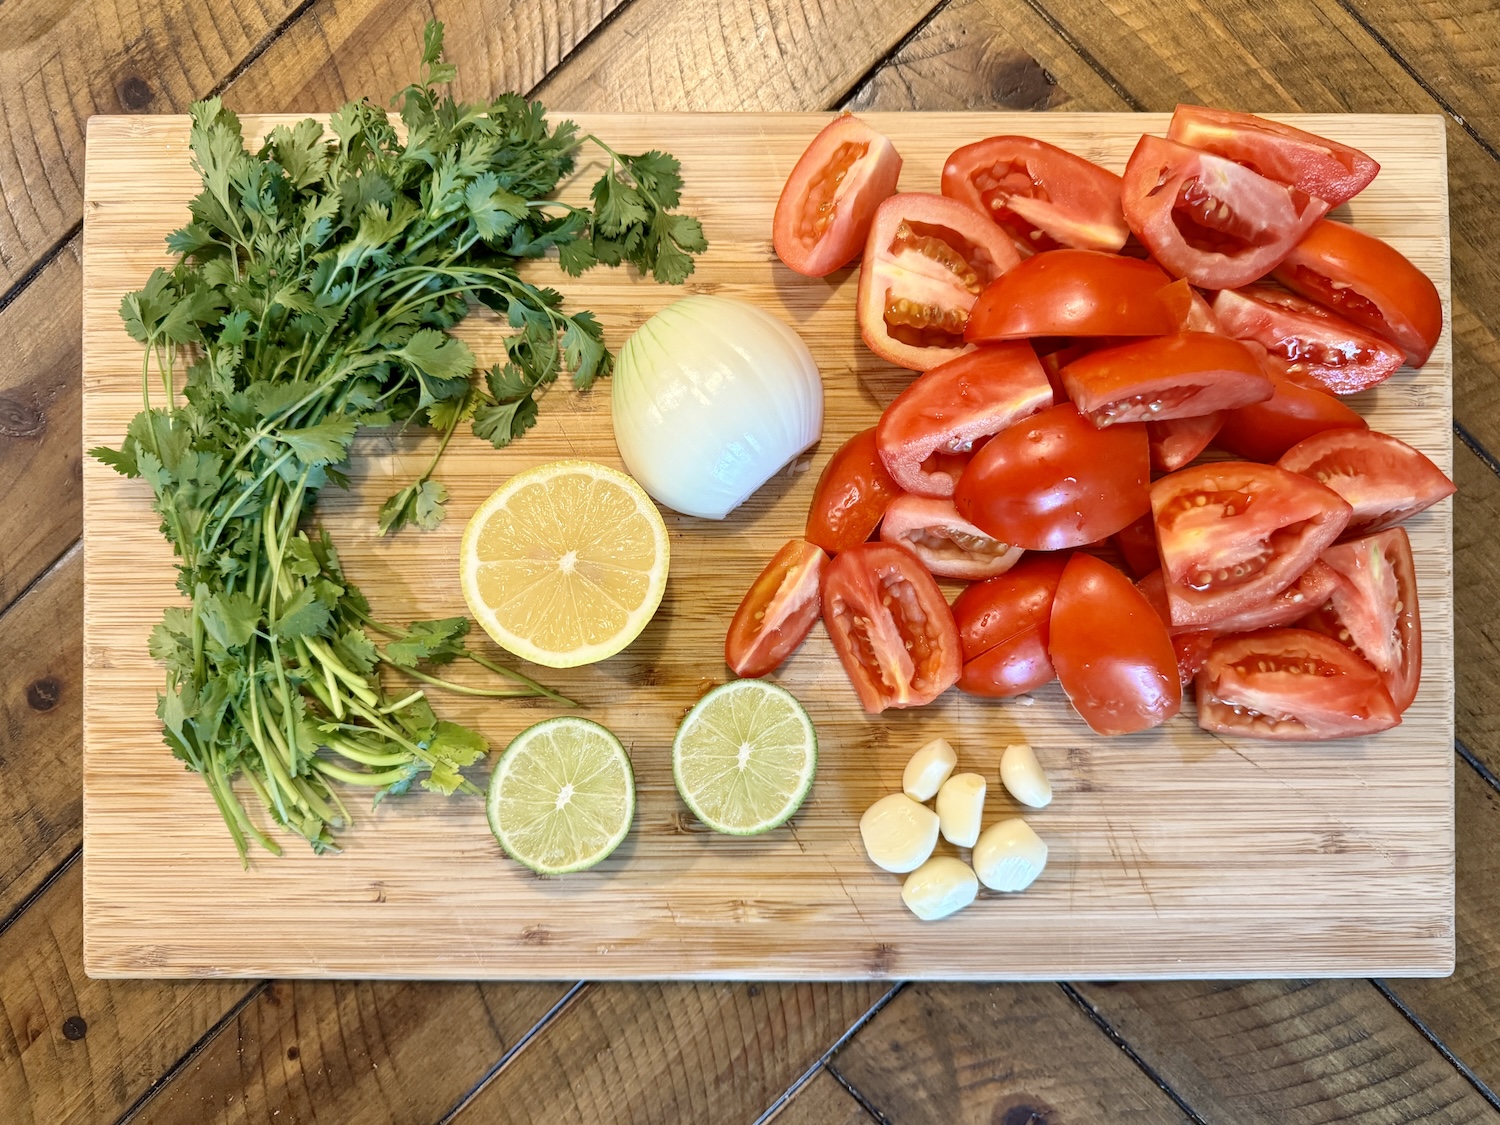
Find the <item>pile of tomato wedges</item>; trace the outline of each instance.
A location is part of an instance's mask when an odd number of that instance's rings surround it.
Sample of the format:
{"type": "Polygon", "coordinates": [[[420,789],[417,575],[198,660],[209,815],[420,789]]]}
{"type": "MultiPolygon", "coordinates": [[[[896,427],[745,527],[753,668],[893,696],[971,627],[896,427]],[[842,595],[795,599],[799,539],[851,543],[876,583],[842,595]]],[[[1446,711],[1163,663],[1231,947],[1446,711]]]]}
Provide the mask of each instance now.
{"type": "Polygon", "coordinates": [[[1142,136],[1121,176],[1034,138],[998,136],[956,150],[942,172],[942,194],[895,193],[902,160],[889,140],[847,114],[819,133],[790,176],[775,213],[774,248],[791,269],[821,277],[861,257],[857,316],[864,342],[884,360],[921,372],[878,420],[838,449],[817,484],[804,537],[787,543],[749,590],[726,636],[726,659],[740,675],[764,675],[789,656],[820,617],[866,711],[926,704],[950,687],[1003,699],[1057,680],[1093,731],[1111,735],[1151,728],[1176,715],[1191,683],[1203,729],[1284,740],[1363,735],[1395,726],[1417,692],[1421,663],[1419,607],[1410,543],[1399,523],[1452,493],[1453,483],[1421,452],[1368,426],[1341,398],[1426,361],[1443,326],[1440,300],[1431,280],[1388,244],[1323,216],[1373,180],[1379,166],[1359,150],[1251,115],[1181,106],[1166,137],[1142,136]],[[950,608],[934,577],[971,580],[950,608]]]}

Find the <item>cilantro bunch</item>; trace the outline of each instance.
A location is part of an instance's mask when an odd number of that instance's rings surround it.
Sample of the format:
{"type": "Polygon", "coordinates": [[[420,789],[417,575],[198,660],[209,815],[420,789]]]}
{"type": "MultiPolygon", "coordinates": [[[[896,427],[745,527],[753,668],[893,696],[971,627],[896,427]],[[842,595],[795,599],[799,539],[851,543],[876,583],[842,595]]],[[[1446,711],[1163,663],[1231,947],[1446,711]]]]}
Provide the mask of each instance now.
{"type": "Polygon", "coordinates": [[[434,527],[443,517],[446,492],[432,474],[461,423],[499,448],[525,433],[537,416],[537,392],[566,371],[582,390],[613,366],[598,323],[588,311],[566,312],[560,292],[525,281],[517,267],[554,249],[567,273],[627,262],[663,283],[682,282],[705,243],[697,220],[675,213],[681,185],[677,161],[663,153],[624,156],[596,141],[608,164],[586,209],[549,199],[587,141],[570,121],[550,126],[541,105],[510,93],[482,106],[461,104],[435,90],[455,73],[442,59],[442,26],[425,29],[423,80],[397,95],[405,134],[368,100],[347,104],[330,119],[331,141],[313,119],[275,129],[256,152],[246,151],[239,120],[215,98],[193,105],[190,146],[203,189],[190,204],[191,221],[166,240],[179,261],[124,298],[120,310],[127,332],[144,346],[141,410],[119,448],[90,451],[126,476],[144,478],[178,560],[178,587],[189,604],[169,608],[151,635],[150,652],[167,667],[158,712],[172,753],[206,779],[243,859],[250,838],[278,853],[238,798],[233,785],[241,777],[273,820],[324,852],[351,818],[333,782],[366,787],[377,801],[417,784],[444,793],[475,790],[459,773],[488,749],[479,733],[436,718],[421,684],[487,696],[560,695],[466,648],[467,618],[388,625],[347,578],[327,534],[308,525],[317,496],[325,484],[348,485],[341,467],[360,426],[420,425],[439,431],[438,450],[422,475],[381,506],[379,528],[434,527]],[[449,334],[475,300],[498,310],[512,327],[505,362],[480,373],[470,348],[449,334]],[[457,658],[477,663],[513,681],[493,690],[460,686],[435,673],[457,658]],[[381,682],[382,666],[417,682],[394,695],[381,682]],[[173,386],[179,358],[187,368],[180,394],[173,386]]]}

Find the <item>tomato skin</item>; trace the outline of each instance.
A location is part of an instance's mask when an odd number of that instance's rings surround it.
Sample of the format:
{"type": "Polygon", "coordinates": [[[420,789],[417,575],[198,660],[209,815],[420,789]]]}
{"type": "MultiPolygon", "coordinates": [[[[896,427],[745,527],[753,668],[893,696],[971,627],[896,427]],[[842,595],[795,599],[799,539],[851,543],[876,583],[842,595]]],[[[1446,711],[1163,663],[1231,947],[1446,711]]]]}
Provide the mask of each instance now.
{"type": "Polygon", "coordinates": [[[784,265],[809,278],[825,276],[861,255],[878,204],[896,191],[902,160],[891,141],[848,112],[838,115],[818,133],[798,161],[780,193],[773,220],[773,247],[784,265]]]}
{"type": "Polygon", "coordinates": [[[1253,286],[1240,290],[1223,290],[1216,296],[1213,308],[1225,332],[1239,339],[1256,342],[1287,363],[1291,372],[1311,378],[1334,394],[1352,394],[1382,382],[1402,366],[1403,356],[1399,349],[1322,306],[1295,295],[1262,286],[1253,286]]]}
{"type": "Polygon", "coordinates": [[[1120,177],[1079,156],[1042,141],[1022,136],[996,136],[959,148],[948,157],[942,175],[942,193],[986,215],[1004,229],[1021,252],[1027,255],[1064,246],[1118,252],[1130,234],[1120,207],[1120,177]]]}
{"type": "Polygon", "coordinates": [[[1456,492],[1456,485],[1424,454],[1396,438],[1369,429],[1326,430],[1294,445],[1277,461],[1278,467],[1313,478],[1341,495],[1354,510],[1344,536],[1362,535],[1392,527],[1456,492]]]}
{"type": "Polygon", "coordinates": [[[1289,289],[1322,304],[1402,348],[1410,365],[1418,369],[1425,364],[1443,329],[1442,301],[1433,282],[1407,258],[1384,241],[1339,222],[1325,219],[1315,224],[1275,271],[1274,277],[1289,289]]]}
{"type": "Polygon", "coordinates": [[[1303,629],[1272,629],[1226,637],[1216,641],[1196,681],[1199,727],[1212,732],[1277,740],[1324,740],[1371,734],[1398,725],[1401,717],[1377,671],[1349,649],[1323,634],[1303,629]]]}
{"type": "Polygon", "coordinates": [[[1214,438],[1214,444],[1242,458],[1269,463],[1274,462],[1300,441],[1324,430],[1368,427],[1365,419],[1325,390],[1311,388],[1294,380],[1274,357],[1267,356],[1261,361],[1275,391],[1271,399],[1226,413],[1223,423],[1214,438]]]}
{"type": "Polygon", "coordinates": [[[945,471],[940,454],[971,454],[975,443],[1053,404],[1053,394],[1047,376],[1028,343],[1015,342],[979,347],[920,375],[884,411],[875,432],[880,458],[899,487],[920,496],[951,497],[960,472],[945,471]]]}
{"type": "Polygon", "coordinates": [[[725,661],[740,677],[760,677],[775,669],[802,643],[821,614],[820,579],[828,558],[823,550],[806,540],[790,539],[777,553],[748,590],[732,620],[726,636],[725,661]]]}
{"type": "Polygon", "coordinates": [[[1150,262],[1087,250],[1064,249],[1038,254],[1006,273],[984,290],[971,310],[964,338],[972,344],[1044,336],[1078,337],[1163,335],[1176,330],[1179,320],[1156,295],[1171,279],[1150,262]]]}
{"type": "Polygon", "coordinates": [[[1168,139],[1242,164],[1270,179],[1296,188],[1335,207],[1352,198],[1375,178],[1380,165],[1361,150],[1296,128],[1250,114],[1190,105],[1177,105],[1167,132],[1168,139]]]}
{"type": "Polygon", "coordinates": [[[1180,684],[1184,687],[1191,683],[1204,665],[1216,635],[1213,629],[1193,629],[1185,627],[1174,627],[1171,623],[1164,582],[1161,572],[1158,568],[1136,581],[1136,588],[1146,599],[1168,630],[1176,658],[1180,684]]]}
{"type": "Polygon", "coordinates": [[[1018,253],[1003,231],[983,215],[945,196],[926,193],[899,193],[884,200],[877,209],[864,247],[857,298],[858,323],[864,343],[881,359],[915,370],[928,370],[962,354],[969,313],[986,286],[1021,261],[1018,253]]]}
{"type": "Polygon", "coordinates": [[[853,436],[838,449],[825,467],[817,483],[809,510],[805,538],[831,554],[845,550],[869,539],[888,505],[901,491],[889,474],[877,451],[874,427],[853,436]]]}
{"type": "Polygon", "coordinates": [[[1312,224],[1328,210],[1328,203],[1266,178],[1229,160],[1147,134],[1136,145],[1123,175],[1122,204],[1128,224],[1156,261],[1171,274],[1207,289],[1237,288],[1264,276],[1280,263],[1312,224]]]}
{"type": "Polygon", "coordinates": [[[1057,587],[1067,562],[1067,556],[1042,555],[1025,558],[1004,575],[971,585],[963,591],[951,606],[965,663],[957,685],[967,693],[992,698],[1007,698],[1040,688],[1056,676],[1048,652],[1050,616],[1057,587]]]}
{"type": "Polygon", "coordinates": [[[1179,712],[1183,698],[1176,656],[1168,631],[1151,605],[1123,573],[1091,555],[1076,553],[1070,558],[1059,582],[1049,625],[1049,650],[1059,681],[1075,708],[1096,733],[1108,735],[1132,733],[1159,725],[1179,712]]]}
{"type": "Polygon", "coordinates": [[[1223,334],[1222,328],[1209,303],[1186,280],[1178,279],[1160,290],[1157,296],[1171,311],[1179,330],[1223,334]]]}
{"type": "Polygon", "coordinates": [[[823,618],[835,650],[866,712],[926,705],[957,681],[962,663],[957,631],[952,614],[934,578],[910,551],[883,542],[857,545],[837,555],[825,568],[822,586],[823,618]]]}
{"type": "Polygon", "coordinates": [[[997,434],[977,453],[961,477],[953,497],[959,514],[994,538],[1030,550],[1060,550],[1092,543],[1118,531],[1149,511],[1149,460],[1145,431],[1140,424],[1124,423],[1098,431],[1069,402],[1038,413],[997,434]]]}
{"type": "Polygon", "coordinates": [[[1149,451],[1152,469],[1164,473],[1176,471],[1193,461],[1214,439],[1223,425],[1226,415],[1223,410],[1199,416],[1146,423],[1149,451]]]}
{"type": "Polygon", "coordinates": [[[1175,625],[1208,626],[1262,604],[1292,584],[1341,533],[1352,510],[1335,492],[1315,482],[1272,466],[1241,462],[1220,462],[1194,466],[1162,478],[1151,487],[1151,501],[1171,617],[1175,625]]]}
{"type": "Polygon", "coordinates": [[[1061,369],[1061,378],[1071,400],[1092,423],[1100,428],[1122,422],[1142,422],[1199,416],[1269,399],[1274,392],[1254,353],[1234,339],[1203,332],[1180,332],[1096,350],[1061,369]]]}
{"type": "Polygon", "coordinates": [[[1160,569],[1160,562],[1157,550],[1155,525],[1152,515],[1148,513],[1112,536],[1112,541],[1122,556],[1129,570],[1139,579],[1160,569]]]}

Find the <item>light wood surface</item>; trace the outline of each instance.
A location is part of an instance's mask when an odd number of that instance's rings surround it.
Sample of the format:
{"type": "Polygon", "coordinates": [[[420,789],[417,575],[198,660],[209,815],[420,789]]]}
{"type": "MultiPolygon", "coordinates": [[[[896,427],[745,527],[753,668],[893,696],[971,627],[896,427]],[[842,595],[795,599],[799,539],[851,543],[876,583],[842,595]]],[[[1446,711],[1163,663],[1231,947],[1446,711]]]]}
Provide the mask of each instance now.
{"type": "MultiPolygon", "coordinates": [[[[1092,737],[1053,685],[1024,702],[999,705],[953,694],[920,711],[864,717],[820,628],[777,677],[806,703],[821,734],[821,770],[811,797],[791,828],[751,842],[714,837],[695,824],[672,790],[667,749],[678,718],[702,690],[723,679],[722,632],[742,591],[782,540],[799,531],[815,476],[842,439],[870,423],[910,377],[871,358],[853,329],[854,270],[813,282],[788,273],[769,251],[769,216],[782,180],[822,115],[576,115],[581,124],[629,150],[664,146],[684,160],[685,208],[702,217],[712,247],[685,290],[745,297],[780,313],[804,335],[824,372],[828,416],[820,446],[721,525],[669,515],[675,566],[661,613],[630,651],[595,668],[545,676],[620,734],[635,759],[640,801],[633,837],[600,870],[556,880],[537,880],[504,859],[488,834],[479,801],[420,796],[387,803],[348,833],[342,857],[261,856],[243,873],[201,780],[180,770],[159,741],[153,705],[161,674],[145,653],[145,635],[173,595],[170,559],[141,485],[85,464],[85,963],[91,975],[191,974],[444,977],[1089,977],[1447,973],[1453,960],[1451,508],[1448,502],[1411,522],[1422,594],[1426,669],[1421,693],[1401,728],[1368,740],[1316,746],[1219,741],[1181,717],[1160,731],[1113,741],[1092,737]],[[986,896],[966,913],[936,926],[914,921],[899,903],[899,879],[872,868],[860,852],[855,821],[871,800],[896,788],[907,755],[939,732],[992,781],[989,816],[1013,811],[994,779],[1000,747],[1020,736],[1032,741],[1053,778],[1057,800],[1030,820],[1053,848],[1047,873],[1022,897],[986,896]]],[[[441,472],[454,497],[443,529],[378,540],[372,512],[425,455],[426,442],[370,435],[357,446],[351,495],[326,494],[319,510],[378,613],[403,619],[463,612],[455,575],[457,542],[467,515],[512,471],[557,456],[587,456],[616,465],[605,394],[550,393],[537,429],[507,452],[457,440],[441,472]]],[[[119,296],[143,282],[197,182],[185,158],[185,118],[97,118],[91,121],[84,237],[84,444],[116,443],[138,403],[139,353],[117,322],[119,296]]],[[[1391,241],[1448,290],[1444,128],[1434,116],[1310,116],[1302,124],[1363,147],[1383,163],[1382,176],[1348,209],[1355,224],[1391,241]]],[[[1118,169],[1140,131],[1164,127],[1163,116],[873,115],[904,153],[903,189],[934,190],[943,157],[959,144],[1004,130],[1037,134],[1118,169]]],[[[1426,370],[1402,373],[1359,402],[1372,421],[1450,467],[1450,352],[1446,335],[1426,370]]],[[[613,272],[560,283],[572,305],[599,312],[612,346],[678,293],[613,272]]],[[[551,710],[529,703],[486,704],[435,697],[439,712],[480,726],[498,747],[551,710]]],[[[498,352],[496,324],[477,313],[462,329],[482,358],[498,352]]]]}

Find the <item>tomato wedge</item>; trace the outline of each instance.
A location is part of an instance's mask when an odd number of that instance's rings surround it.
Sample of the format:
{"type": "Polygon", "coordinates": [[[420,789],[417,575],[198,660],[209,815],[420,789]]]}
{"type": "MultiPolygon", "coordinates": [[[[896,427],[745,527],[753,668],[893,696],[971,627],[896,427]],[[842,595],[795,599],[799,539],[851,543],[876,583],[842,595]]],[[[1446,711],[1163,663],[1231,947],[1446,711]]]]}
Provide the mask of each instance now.
{"type": "Polygon", "coordinates": [[[1149,460],[1144,426],[1124,422],[1101,431],[1088,422],[1070,402],[1047,409],[997,434],[975,455],[958,482],[954,497],[958,513],[996,539],[1030,550],[1055,550],[1086,545],[1111,535],[1149,511],[1149,460]]]}
{"type": "Polygon", "coordinates": [[[1209,304],[1198,291],[1181,278],[1159,291],[1158,298],[1171,310],[1179,330],[1203,332],[1222,333],[1222,327],[1209,304]]]}
{"type": "Polygon", "coordinates": [[[1306,478],[1275,467],[1244,462],[1219,462],[1190,467],[1160,479],[1149,490],[1172,621],[1178,625],[1208,626],[1262,604],[1293,583],[1341,533],[1352,510],[1335,492],[1306,478]]]}
{"type": "Polygon", "coordinates": [[[1294,187],[1335,207],[1352,198],[1375,178],[1380,165],[1361,150],[1296,128],[1247,113],[1184,104],[1176,106],[1167,133],[1168,139],[1230,160],[1275,181],[1294,187]]]}
{"type": "Polygon", "coordinates": [[[1286,361],[1291,371],[1313,379],[1333,393],[1352,394],[1384,381],[1403,364],[1402,351],[1314,302],[1268,287],[1254,286],[1241,290],[1222,290],[1215,299],[1213,309],[1227,335],[1261,344],[1270,353],[1286,361]]]}
{"type": "Polygon", "coordinates": [[[1344,645],[1320,633],[1303,629],[1274,629],[1222,638],[1215,643],[1196,681],[1199,727],[1217,733],[1281,740],[1323,740],[1358,736],[1385,730],[1400,723],[1400,715],[1376,670],[1344,645]]]}
{"type": "Polygon", "coordinates": [[[1138,422],[1198,416],[1270,399],[1274,391],[1254,353],[1236,340],[1204,332],[1181,332],[1094,351],[1061,369],[1061,378],[1071,400],[1094,425],[1101,428],[1122,422],[1138,422]]]}
{"type": "Polygon", "coordinates": [[[1217,633],[1212,629],[1195,629],[1171,625],[1164,583],[1161,573],[1158,568],[1136,581],[1136,588],[1147,600],[1167,628],[1176,658],[1180,684],[1184,687],[1191,683],[1206,661],[1217,633]]]}
{"type": "Polygon", "coordinates": [[[874,427],[853,436],[838,449],[825,467],[815,487],[804,537],[831,554],[867,541],[878,524],[887,506],[901,491],[889,474],[877,450],[874,427]]]}
{"type": "Polygon", "coordinates": [[[835,557],[825,568],[822,593],[823,618],[835,650],[866,712],[926,705],[957,681],[961,668],[961,653],[954,618],[935,580],[910,551],[883,542],[856,545],[835,557]]]}
{"type": "Polygon", "coordinates": [[[1176,330],[1182,318],[1156,295],[1171,281],[1158,267],[1149,262],[1086,250],[1063,249],[1036,255],[1003,275],[982,292],[970,315],[964,338],[973,344],[1043,336],[1129,336],[1162,335],[1176,330]]]}
{"type": "Polygon", "coordinates": [[[1094,731],[1106,735],[1125,734],[1158,726],[1181,710],[1182,690],[1176,655],[1165,625],[1147,600],[1123,573],[1091,555],[1076,553],[1070,558],[1058,584],[1049,625],[1049,651],[1058,679],[1075,708],[1094,731]]]}
{"type": "Polygon", "coordinates": [[[1391,527],[1456,492],[1456,485],[1424,454],[1394,437],[1365,429],[1329,430],[1306,439],[1289,449],[1277,463],[1281,468],[1313,478],[1341,495],[1354,510],[1344,535],[1365,534],[1391,527]]]}
{"type": "Polygon", "coordinates": [[[1107,251],[1120,251],[1129,234],[1120,206],[1120,177],[1085,159],[1043,141],[1021,136],[996,136],[959,148],[948,157],[942,175],[942,193],[986,214],[1005,230],[1024,255],[1064,246],[1107,251]]]}
{"type": "Polygon", "coordinates": [[[959,515],[951,499],[907,495],[896,498],[887,508],[880,527],[880,540],[909,549],[934,576],[972,580],[989,578],[1008,571],[1021,558],[1022,550],[994,539],[959,515]]]}
{"type": "Polygon", "coordinates": [[[970,311],[984,288],[1020,261],[1020,256],[1002,230],[979,213],[954,200],[936,194],[902,193],[887,198],[877,209],[864,249],[857,299],[859,329],[866,344],[879,357],[903,367],[925,371],[960,355],[970,311]]]}
{"type": "Polygon", "coordinates": [[[953,603],[952,612],[957,626],[964,664],[957,686],[967,693],[994,698],[1007,698],[1039,688],[1056,677],[1048,652],[1049,626],[1054,596],[1068,557],[1045,555],[1026,558],[1005,574],[967,587],[953,603]]]}
{"type": "Polygon", "coordinates": [[[1200,416],[1148,422],[1146,426],[1151,465],[1153,469],[1162,472],[1172,472],[1190,463],[1211,443],[1223,425],[1226,415],[1222,410],[1200,416]]]}
{"type": "Polygon", "coordinates": [[[791,539],[777,553],[748,591],[732,619],[725,641],[725,662],[741,677],[764,676],[782,663],[803,641],[818,618],[821,609],[820,592],[821,574],[829,558],[822,549],[805,540],[791,539]]]}
{"type": "Polygon", "coordinates": [[[819,132],[799,159],[780,194],[773,220],[773,246],[780,260],[795,272],[812,277],[825,276],[861,255],[878,204],[896,191],[902,160],[891,141],[848,112],[839,115],[819,132]]]}
{"type": "Polygon", "coordinates": [[[1367,423],[1359,414],[1324,389],[1314,389],[1291,377],[1284,363],[1267,355],[1262,362],[1275,392],[1271,399],[1226,413],[1223,423],[1214,438],[1214,444],[1240,457],[1255,461],[1274,462],[1294,445],[1312,435],[1327,430],[1366,427],[1367,423]]]}
{"type": "Polygon", "coordinates": [[[968,455],[977,442],[1053,404],[1053,393],[1046,374],[1031,347],[1022,341],[979,347],[920,375],[885,409],[876,430],[876,441],[880,456],[899,487],[921,496],[950,497],[965,462],[944,464],[942,455],[968,455]]]}
{"type": "Polygon", "coordinates": [[[1211,289],[1237,288],[1264,276],[1282,261],[1315,221],[1328,210],[1328,203],[1266,178],[1235,162],[1147,134],[1136,144],[1123,176],[1122,204],[1131,229],[1165,270],[1198,286],[1211,289]]]}
{"type": "Polygon", "coordinates": [[[1160,562],[1157,550],[1155,523],[1149,512],[1115,534],[1112,539],[1130,571],[1139,578],[1159,570],[1160,562]]]}
{"type": "Polygon", "coordinates": [[[1401,527],[1339,544],[1325,551],[1321,561],[1340,576],[1329,598],[1306,622],[1304,626],[1330,635],[1362,656],[1380,673],[1398,711],[1405,713],[1418,691],[1421,669],[1421,626],[1414,565],[1409,539],[1401,527]]]}
{"type": "Polygon", "coordinates": [[[1410,365],[1419,368],[1426,362],[1443,329],[1442,301],[1432,281],[1397,250],[1379,239],[1340,222],[1324,220],[1315,224],[1275,271],[1275,278],[1283,285],[1326,306],[1402,348],[1410,365]]]}

